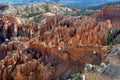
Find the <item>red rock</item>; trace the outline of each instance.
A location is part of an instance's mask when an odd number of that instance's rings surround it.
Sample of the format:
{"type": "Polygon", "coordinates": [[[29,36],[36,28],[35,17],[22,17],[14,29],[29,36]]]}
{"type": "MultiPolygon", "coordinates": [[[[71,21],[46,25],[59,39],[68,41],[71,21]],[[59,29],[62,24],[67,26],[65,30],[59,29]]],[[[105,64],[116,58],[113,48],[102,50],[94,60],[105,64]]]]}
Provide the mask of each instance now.
{"type": "Polygon", "coordinates": [[[108,6],[110,7],[107,6],[103,8],[101,12],[97,14],[97,20],[99,21],[103,21],[110,20],[112,24],[113,28],[112,26],[112,30],[116,30],[119,29],[120,21],[119,17],[120,19],[120,14],[119,16],[120,12],[120,6],[108,6]]]}
{"type": "MultiPolygon", "coordinates": [[[[104,10],[103,9],[103,13],[101,13],[95,17],[89,17],[81,19],[71,16],[60,16],[60,15],[48,17],[44,16],[43,17],[45,22],[40,24],[37,24],[32,21],[23,20],[23,19],[6,16],[1,17],[0,21],[1,23],[0,27],[1,35],[2,35],[6,38],[5,39],[9,38],[4,43],[0,45],[0,79],[7,80],[10,78],[16,80],[47,80],[55,80],[59,77],[65,77],[67,78],[73,73],[80,70],[80,68],[84,68],[85,64],[88,63],[98,65],[102,62],[102,58],[105,53],[106,53],[102,48],[102,47],[107,40],[108,34],[111,29],[113,29],[113,22],[111,18],[104,19],[104,15],[109,15],[107,16],[114,15],[113,13],[109,14],[108,8],[104,10]],[[21,36],[23,37],[18,37],[21,36]]],[[[110,9],[110,11],[117,10],[113,8],[114,9],[110,9]]],[[[115,16],[120,16],[116,12],[115,16]]]]}

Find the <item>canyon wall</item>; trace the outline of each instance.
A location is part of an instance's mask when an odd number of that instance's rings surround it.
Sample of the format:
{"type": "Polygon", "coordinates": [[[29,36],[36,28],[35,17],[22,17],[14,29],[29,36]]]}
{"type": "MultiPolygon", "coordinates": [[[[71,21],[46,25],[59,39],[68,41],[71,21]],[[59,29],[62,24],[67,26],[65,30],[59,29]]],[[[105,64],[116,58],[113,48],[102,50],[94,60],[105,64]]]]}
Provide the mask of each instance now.
{"type": "MultiPolygon", "coordinates": [[[[115,22],[112,20],[118,20],[113,18],[112,19],[111,15],[119,17],[119,15],[117,12],[116,14],[105,11],[107,9],[103,9],[103,11],[97,14],[97,17],[86,17],[82,19],[78,18],[80,17],[68,16],[59,15],[53,16],[43,16],[42,22],[40,23],[34,23],[33,21],[9,16],[1,16],[0,19],[0,50],[0,80],[55,80],[60,77],[62,77],[69,78],[69,77],[72,73],[80,71],[80,69],[84,69],[86,63],[88,63],[96,65],[100,65],[103,60],[104,56],[105,54],[106,56],[106,51],[102,49],[104,44],[107,40],[108,36],[110,30],[113,29],[113,30],[118,28],[120,27],[114,27],[113,23],[115,22]],[[107,14],[107,18],[103,16],[107,14]]],[[[117,7],[116,11],[120,9],[118,8],[117,7]]],[[[112,9],[109,10],[114,10],[114,8],[112,9]]]]}
{"type": "Polygon", "coordinates": [[[119,27],[120,23],[120,14],[119,16],[120,12],[120,6],[119,5],[117,6],[113,6],[107,7],[109,6],[104,7],[100,13],[98,13],[97,18],[98,21],[105,21],[109,19],[111,22],[113,27],[112,30],[115,30],[120,29],[120,25],[119,27]]]}

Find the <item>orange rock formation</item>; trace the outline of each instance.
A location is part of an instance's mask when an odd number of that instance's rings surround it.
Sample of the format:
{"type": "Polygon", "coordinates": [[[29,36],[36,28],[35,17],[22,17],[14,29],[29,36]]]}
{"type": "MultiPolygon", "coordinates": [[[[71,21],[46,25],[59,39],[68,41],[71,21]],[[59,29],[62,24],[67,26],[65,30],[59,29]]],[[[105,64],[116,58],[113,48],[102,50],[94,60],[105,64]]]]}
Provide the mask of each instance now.
{"type": "MultiPolygon", "coordinates": [[[[103,51],[102,46],[106,41],[110,30],[115,28],[113,24],[114,23],[112,19],[113,18],[104,18],[104,15],[110,16],[111,15],[115,16],[119,16],[119,14],[114,14],[112,13],[108,15],[107,9],[103,9],[103,13],[102,11],[97,17],[89,17],[82,19],[71,16],[61,16],[59,15],[50,17],[50,16],[44,18],[43,20],[44,22],[40,24],[37,24],[32,21],[28,21],[8,16],[2,16],[0,19],[0,37],[4,37],[4,40],[0,40],[2,44],[0,46],[0,80],[55,80],[59,77],[64,77],[68,78],[73,72],[77,72],[78,71],[85,66],[86,63],[90,63],[92,64],[99,65],[102,61],[102,59],[103,55],[107,52],[103,51]],[[103,18],[105,19],[103,22],[103,18]]],[[[113,9],[115,8],[111,9],[109,10],[115,10],[113,9]]]]}
{"type": "Polygon", "coordinates": [[[111,21],[113,28],[112,26],[112,30],[120,29],[120,25],[119,27],[120,23],[120,6],[109,6],[111,7],[106,6],[106,8],[105,6],[99,14],[98,12],[97,19],[99,21],[105,21],[109,19],[111,21]]]}

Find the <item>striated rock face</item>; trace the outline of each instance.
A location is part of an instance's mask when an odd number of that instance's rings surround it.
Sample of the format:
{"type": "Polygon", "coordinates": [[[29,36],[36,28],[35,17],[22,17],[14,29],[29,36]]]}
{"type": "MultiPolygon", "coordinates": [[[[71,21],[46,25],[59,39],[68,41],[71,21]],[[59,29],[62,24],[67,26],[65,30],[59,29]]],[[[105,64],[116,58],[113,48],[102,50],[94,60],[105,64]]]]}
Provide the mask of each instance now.
{"type": "Polygon", "coordinates": [[[46,40],[50,41],[48,43],[51,41],[54,44],[59,44],[59,42],[63,42],[71,45],[99,45],[99,46],[104,44],[107,39],[108,33],[112,27],[110,20],[108,20],[105,22],[97,22],[96,19],[92,18],[89,18],[81,20],[77,19],[79,20],[75,21],[76,19],[72,17],[69,18],[71,19],[66,20],[68,19],[64,18],[59,19],[61,18],[55,19],[58,17],[54,17],[54,19],[51,19],[49,22],[49,18],[47,21],[45,25],[44,30],[47,30],[47,33],[46,31],[40,36],[44,36],[43,37],[42,39],[48,41],[46,40]],[[57,23],[54,21],[58,20],[57,23]],[[95,34],[96,33],[98,34],[95,34]]]}
{"type": "Polygon", "coordinates": [[[19,36],[33,38],[31,37],[36,37],[40,35],[42,41],[46,41],[47,44],[59,44],[59,42],[66,43],[72,45],[82,45],[80,44],[87,45],[101,45],[105,43],[106,42],[109,30],[112,28],[111,22],[108,20],[105,22],[98,22],[93,18],[94,19],[90,18],[81,20],[75,21],[75,18],[73,17],[69,17],[71,18],[67,20],[67,17],[61,16],[54,16],[51,18],[48,17],[44,20],[46,20],[41,26],[31,21],[28,21],[17,18],[15,18],[8,16],[3,16],[1,19],[1,28],[0,26],[1,33],[1,37],[3,37],[3,42],[5,37],[6,38],[10,39],[12,37],[19,36]],[[98,34],[93,34],[96,33],[98,34]],[[90,22],[91,21],[93,22],[90,22]]]}
{"type": "Polygon", "coordinates": [[[75,38],[73,37],[74,38],[70,40],[75,44],[77,44],[77,40],[77,38],[79,42],[78,43],[81,44],[90,45],[88,44],[93,45],[103,45],[104,43],[107,39],[107,35],[112,26],[111,25],[110,21],[109,20],[105,22],[102,22],[98,23],[93,19],[89,18],[91,19],[87,18],[89,19],[85,20],[85,22],[81,22],[80,26],[82,26],[78,28],[77,31],[75,38]],[[96,33],[98,34],[95,34],[96,33]]]}
{"type": "Polygon", "coordinates": [[[109,19],[107,22],[103,22],[99,23],[95,21],[96,20],[91,18],[80,20],[79,18],[76,22],[76,18],[72,17],[69,18],[71,19],[67,19],[67,17],[61,16],[46,17],[46,22],[40,25],[30,21],[23,20],[21,19],[8,16],[5,16],[1,17],[1,35],[5,38],[5,42],[1,44],[1,48],[0,57],[1,61],[0,65],[1,75],[1,79],[4,79],[9,80],[7,79],[22,80],[50,80],[55,79],[55,80],[59,77],[64,77],[68,78],[71,74],[78,71],[85,66],[86,63],[90,63],[92,64],[99,65],[102,61],[102,55],[106,53],[102,50],[100,46],[106,41],[107,35],[111,27],[109,19]],[[96,40],[100,40],[100,42],[94,42],[93,44],[93,39],[88,39],[93,37],[94,37],[94,35],[96,40]],[[93,23],[90,23],[91,20],[93,20],[93,23]],[[92,26],[87,25],[87,24],[91,24],[92,26]],[[86,35],[81,35],[81,34],[85,34],[86,35]],[[104,33],[100,32],[104,31],[104,33]],[[103,34],[103,36],[99,35],[103,34]],[[88,42],[88,40],[90,41],[92,42],[88,42]],[[95,32],[96,34],[93,33],[95,32]],[[97,45],[99,46],[94,46],[97,45]]]}
{"type": "Polygon", "coordinates": [[[97,16],[98,21],[105,21],[109,19],[111,22],[113,27],[112,30],[120,29],[119,24],[120,26],[120,6],[113,6],[109,7],[104,7],[102,10],[97,16]]]}
{"type": "MultiPolygon", "coordinates": [[[[27,48],[28,47],[24,47],[28,45],[27,42],[26,40],[25,42],[25,39],[18,38],[20,39],[16,41],[16,40],[9,42],[0,46],[2,47],[3,45],[3,48],[1,48],[2,53],[5,53],[0,55],[1,59],[0,66],[0,80],[4,79],[5,80],[29,80],[27,79],[32,80],[38,80],[36,79],[41,80],[41,79],[44,80],[52,80],[54,76],[55,72],[55,70],[49,63],[45,64],[41,55],[41,59],[39,56],[39,59],[35,59],[34,55],[36,54],[32,54],[33,52],[31,54],[29,53],[25,51],[27,50],[23,50],[27,48]],[[14,48],[10,45],[16,45],[17,47],[18,48],[14,48]],[[5,45],[7,49],[6,51],[5,49],[5,45]],[[21,41],[22,39],[24,41],[21,41]],[[21,42],[19,43],[20,40],[21,42]],[[4,54],[4,58],[3,56],[4,54]]],[[[37,54],[38,55],[40,55],[39,51],[37,54]]]]}
{"type": "Polygon", "coordinates": [[[100,64],[102,60],[101,55],[100,53],[104,53],[100,48],[83,46],[79,47],[66,46],[64,50],[59,50],[56,45],[56,47],[50,47],[45,44],[46,43],[41,42],[37,39],[34,40],[30,42],[28,39],[22,38],[18,38],[10,41],[6,41],[5,43],[1,45],[1,51],[0,60],[1,58],[0,67],[0,79],[11,80],[42,80],[55,80],[59,77],[64,77],[68,78],[70,74],[78,71],[82,68],[84,68],[85,64],[85,63],[89,62],[88,63],[99,65],[100,64]],[[91,56],[95,58],[91,59],[88,57],[91,56]],[[96,51],[96,53],[91,52],[93,51],[96,51]],[[89,59],[90,60],[85,60],[85,59],[89,59]],[[93,61],[96,60],[96,62],[93,61]]]}
{"type": "MultiPolygon", "coordinates": [[[[23,19],[15,17],[7,16],[1,16],[0,19],[0,50],[0,79],[3,80],[55,80],[58,78],[69,78],[72,73],[77,72],[84,68],[86,63],[89,63],[95,65],[100,65],[103,59],[103,57],[106,53],[106,51],[102,49],[104,44],[107,40],[108,34],[111,29],[113,29],[113,24],[111,23],[112,19],[107,19],[104,21],[102,21],[102,17],[102,16],[99,15],[99,20],[101,20],[101,21],[98,21],[98,17],[88,17],[81,19],[79,17],[69,16],[55,15],[49,16],[43,15],[40,23],[35,23],[31,20],[23,19]]],[[[111,13],[110,15],[115,15],[111,13]]],[[[54,8],[56,8],[55,5],[54,8]]]]}
{"type": "Polygon", "coordinates": [[[33,61],[25,62],[27,63],[23,64],[16,66],[16,67],[13,73],[12,74],[13,79],[16,80],[42,80],[40,79],[45,80],[52,80],[54,78],[55,70],[54,68],[50,67],[49,63],[48,65],[40,64],[39,61],[35,60],[31,60],[33,61]]]}
{"type": "Polygon", "coordinates": [[[25,5],[17,6],[8,5],[0,4],[0,11],[2,14],[15,16],[18,15],[24,15],[28,14],[41,13],[50,12],[54,14],[62,14],[74,13],[74,11],[72,9],[68,8],[65,7],[60,5],[60,4],[45,3],[36,3],[34,4],[25,5]],[[67,13],[66,12],[67,10],[67,13]]]}
{"type": "Polygon", "coordinates": [[[1,38],[2,37],[0,41],[3,42],[1,41],[5,41],[6,38],[9,39],[12,37],[18,37],[19,36],[32,38],[34,31],[36,31],[36,35],[38,31],[40,27],[40,26],[36,24],[34,24],[34,22],[30,20],[27,20],[18,18],[14,17],[16,18],[9,16],[2,16],[0,19],[0,29],[1,33],[0,31],[1,38]]]}

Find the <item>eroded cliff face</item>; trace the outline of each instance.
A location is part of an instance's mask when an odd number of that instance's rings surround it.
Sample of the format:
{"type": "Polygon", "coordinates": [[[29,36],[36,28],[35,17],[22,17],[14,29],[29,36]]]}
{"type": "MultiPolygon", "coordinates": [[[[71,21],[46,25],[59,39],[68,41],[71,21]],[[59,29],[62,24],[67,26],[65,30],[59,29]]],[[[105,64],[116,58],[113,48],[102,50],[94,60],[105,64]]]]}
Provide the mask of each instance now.
{"type": "Polygon", "coordinates": [[[1,13],[6,15],[17,16],[30,14],[39,13],[44,13],[49,12],[55,14],[62,14],[60,15],[64,14],[73,13],[71,14],[76,13],[76,12],[71,9],[64,6],[64,5],[49,3],[33,3],[35,4],[23,5],[18,5],[14,6],[12,5],[0,4],[0,11],[1,13]]]}
{"type": "Polygon", "coordinates": [[[1,19],[1,24],[0,28],[1,32],[1,36],[3,36],[3,38],[11,39],[9,38],[13,37],[17,37],[19,36],[31,38],[37,37],[39,36],[41,40],[41,41],[45,41],[47,44],[51,44],[56,45],[62,42],[63,44],[66,43],[72,45],[99,45],[99,46],[104,44],[107,39],[108,33],[112,27],[111,22],[112,21],[108,20],[104,22],[97,22],[95,18],[88,17],[88,18],[80,20],[70,16],[65,17],[63,16],[56,16],[48,17],[46,18],[44,23],[40,25],[35,23],[32,21],[28,21],[17,18],[12,17],[8,16],[3,16],[1,19]],[[68,17],[70,18],[67,18],[68,17]],[[95,34],[96,33],[98,34],[95,34]]]}
{"type": "Polygon", "coordinates": [[[95,47],[87,46],[76,47],[70,46],[66,46],[64,50],[59,50],[57,46],[55,47],[50,47],[46,45],[44,44],[46,43],[41,42],[37,39],[33,40],[34,41],[29,41],[29,39],[22,38],[18,38],[10,41],[6,41],[5,43],[0,46],[1,48],[1,53],[0,58],[1,56],[0,69],[0,73],[1,71],[0,78],[2,80],[2,79],[9,80],[46,80],[55,80],[59,77],[64,77],[68,78],[70,74],[78,71],[85,66],[85,63],[89,63],[98,65],[100,64],[102,60],[101,55],[100,53],[104,53],[104,50],[103,52],[99,46],[99,48],[95,47]],[[96,51],[96,53],[93,53],[93,51],[96,51]],[[90,58],[91,55],[94,58],[90,58]],[[88,59],[90,60],[87,60],[88,59]]]}
{"type": "Polygon", "coordinates": [[[96,65],[100,65],[102,61],[104,56],[106,53],[102,46],[107,40],[108,34],[109,32],[113,27],[112,23],[111,25],[111,20],[109,19],[105,21],[98,21],[96,17],[92,18],[93,17],[87,17],[83,19],[77,18],[79,17],[56,15],[58,16],[43,16],[43,19],[40,24],[34,23],[33,21],[21,19],[16,17],[4,16],[3,15],[0,19],[0,34],[2,38],[0,40],[2,44],[0,46],[0,79],[3,80],[55,80],[60,77],[63,77],[68,78],[72,73],[77,72],[81,69],[83,69],[84,68],[86,63],[90,63],[96,65]]]}
{"type": "Polygon", "coordinates": [[[35,35],[33,33],[37,32],[36,33],[36,35],[39,30],[40,26],[39,25],[34,23],[33,21],[19,18],[15,17],[7,16],[2,16],[0,19],[0,32],[1,30],[0,34],[2,38],[3,36],[3,40],[5,38],[6,39],[10,39],[12,37],[18,37],[19,36],[33,38],[31,37],[35,35]]]}
{"type": "Polygon", "coordinates": [[[99,21],[105,21],[109,19],[111,22],[113,26],[112,30],[115,30],[120,29],[120,25],[119,27],[120,23],[120,6],[112,6],[110,7],[106,6],[106,8],[105,6],[99,14],[98,12],[97,19],[99,21]]]}
{"type": "MultiPolygon", "coordinates": [[[[19,38],[18,40],[13,40],[2,45],[1,44],[1,48],[2,46],[1,51],[5,51],[4,52],[5,53],[0,55],[4,56],[3,55],[5,56],[1,59],[0,66],[0,72],[1,72],[0,76],[0,80],[4,79],[5,80],[29,80],[27,79],[32,80],[50,80],[48,79],[52,80],[54,76],[55,72],[54,66],[53,68],[50,63],[45,64],[43,59],[47,56],[46,55],[42,55],[42,53],[36,53],[35,51],[30,50],[26,49],[29,44],[27,38],[26,40],[24,39],[19,38]],[[35,59],[37,58],[33,55],[35,55],[37,54],[37,57],[40,59],[35,59]],[[18,47],[15,48],[13,48],[15,47],[10,45],[14,45],[18,47]],[[6,50],[4,49],[9,48],[6,50]]],[[[2,53],[4,53],[2,52],[0,52],[2,53]]]]}
{"type": "Polygon", "coordinates": [[[41,32],[44,34],[41,35],[43,40],[47,41],[48,44],[53,44],[51,43],[55,44],[55,45],[60,43],[60,42],[64,44],[65,43],[72,45],[94,45],[99,46],[104,44],[107,39],[108,33],[112,27],[110,20],[108,20],[104,22],[97,22],[95,18],[88,17],[88,18],[80,20],[81,19],[77,19],[73,17],[69,17],[68,20],[65,16],[63,19],[58,18],[58,20],[59,21],[55,22],[56,21],[56,17],[55,16],[53,20],[52,18],[49,22],[49,18],[46,23],[48,23],[43,26],[46,26],[42,28],[45,28],[43,29],[48,31],[41,32]],[[98,34],[95,34],[96,33],[98,34]]]}

